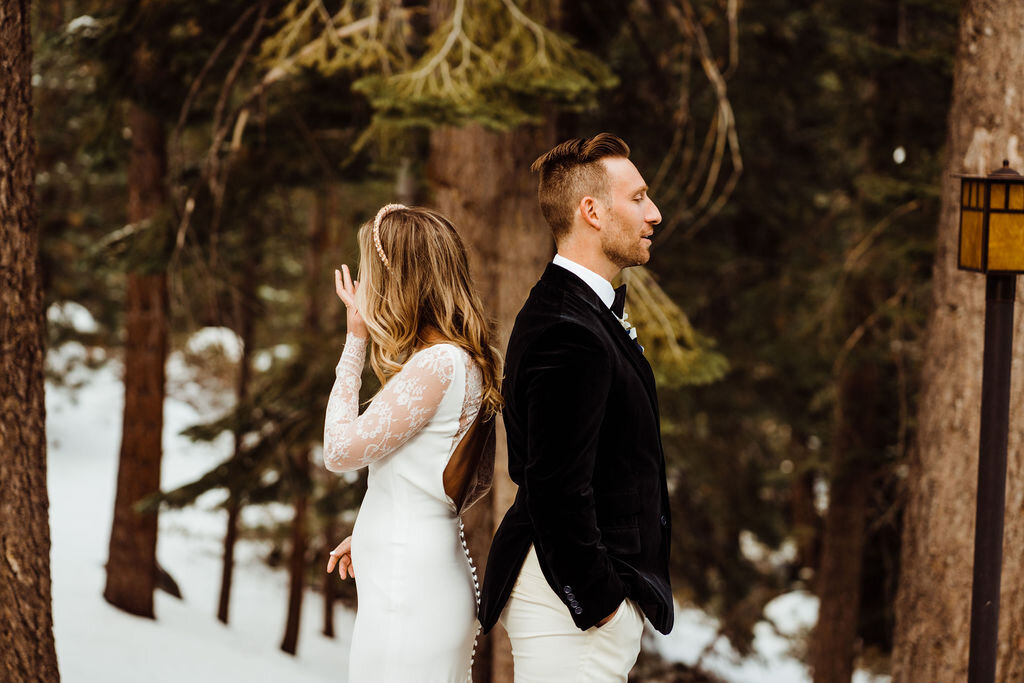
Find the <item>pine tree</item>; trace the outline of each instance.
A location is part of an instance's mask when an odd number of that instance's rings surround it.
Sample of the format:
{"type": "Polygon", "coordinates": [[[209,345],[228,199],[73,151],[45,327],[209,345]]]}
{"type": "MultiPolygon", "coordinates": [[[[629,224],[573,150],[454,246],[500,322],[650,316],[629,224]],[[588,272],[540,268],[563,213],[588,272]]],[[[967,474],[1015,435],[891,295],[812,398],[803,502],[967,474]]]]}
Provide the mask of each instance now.
{"type": "Polygon", "coordinates": [[[29,1],[1,0],[0,5],[0,147],[0,394],[4,403],[0,415],[0,499],[3,554],[0,563],[0,618],[3,646],[0,650],[0,679],[59,681],[52,620],[44,388],[45,321],[38,255],[39,232],[35,204],[35,144],[32,129],[32,54],[29,1]]]}

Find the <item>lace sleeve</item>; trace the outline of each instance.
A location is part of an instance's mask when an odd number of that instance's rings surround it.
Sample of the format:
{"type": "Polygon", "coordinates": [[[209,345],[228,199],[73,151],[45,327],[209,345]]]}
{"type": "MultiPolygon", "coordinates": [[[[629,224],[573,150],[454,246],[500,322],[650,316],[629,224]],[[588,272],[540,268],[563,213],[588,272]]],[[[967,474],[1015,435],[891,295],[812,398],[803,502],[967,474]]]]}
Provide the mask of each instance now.
{"type": "Polygon", "coordinates": [[[358,399],[366,341],[349,335],[336,371],[336,378],[327,407],[324,441],[324,463],[329,471],[340,472],[358,469],[397,450],[421,429],[434,415],[452,380],[454,365],[452,355],[442,346],[433,346],[416,353],[376,396],[362,415],[358,415],[358,399]]]}

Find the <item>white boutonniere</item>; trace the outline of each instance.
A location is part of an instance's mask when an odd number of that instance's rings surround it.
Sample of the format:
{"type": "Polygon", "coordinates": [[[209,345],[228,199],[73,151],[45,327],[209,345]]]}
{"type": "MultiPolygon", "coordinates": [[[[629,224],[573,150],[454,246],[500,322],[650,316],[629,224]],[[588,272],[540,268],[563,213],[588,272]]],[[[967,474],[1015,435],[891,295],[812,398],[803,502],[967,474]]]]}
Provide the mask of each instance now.
{"type": "Polygon", "coordinates": [[[622,318],[618,319],[620,323],[627,332],[632,340],[637,341],[637,335],[636,330],[628,320],[628,313],[624,312],[622,318]]]}

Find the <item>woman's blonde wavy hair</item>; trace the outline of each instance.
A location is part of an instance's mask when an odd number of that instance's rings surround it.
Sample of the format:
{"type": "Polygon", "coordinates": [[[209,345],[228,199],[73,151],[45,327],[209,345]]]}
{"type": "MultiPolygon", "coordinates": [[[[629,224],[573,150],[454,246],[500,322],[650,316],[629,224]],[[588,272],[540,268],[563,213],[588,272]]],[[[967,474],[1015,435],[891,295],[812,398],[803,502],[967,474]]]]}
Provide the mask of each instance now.
{"type": "Polygon", "coordinates": [[[501,356],[491,344],[491,332],[479,298],[474,291],[464,244],[450,221],[435,211],[420,207],[401,207],[387,212],[379,224],[380,245],[390,265],[386,267],[378,254],[374,241],[372,220],[362,226],[358,234],[360,256],[357,304],[371,337],[371,366],[383,385],[396,374],[417,348],[428,344],[425,334],[431,326],[445,339],[467,351],[482,371],[483,389],[481,411],[486,418],[501,411],[501,356]]]}

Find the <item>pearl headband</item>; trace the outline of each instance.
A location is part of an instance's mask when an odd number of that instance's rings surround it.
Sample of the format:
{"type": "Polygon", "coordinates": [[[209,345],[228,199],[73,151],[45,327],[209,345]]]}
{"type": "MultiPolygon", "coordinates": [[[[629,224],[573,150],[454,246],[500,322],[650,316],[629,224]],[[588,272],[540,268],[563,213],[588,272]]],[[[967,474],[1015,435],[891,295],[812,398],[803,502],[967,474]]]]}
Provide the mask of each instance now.
{"type": "Polygon", "coordinates": [[[375,218],[373,228],[373,237],[376,250],[380,258],[386,269],[390,271],[390,263],[383,250],[380,237],[380,228],[382,221],[387,215],[396,210],[409,208],[402,204],[389,204],[382,207],[378,212],[375,218]]]}

